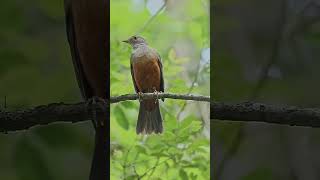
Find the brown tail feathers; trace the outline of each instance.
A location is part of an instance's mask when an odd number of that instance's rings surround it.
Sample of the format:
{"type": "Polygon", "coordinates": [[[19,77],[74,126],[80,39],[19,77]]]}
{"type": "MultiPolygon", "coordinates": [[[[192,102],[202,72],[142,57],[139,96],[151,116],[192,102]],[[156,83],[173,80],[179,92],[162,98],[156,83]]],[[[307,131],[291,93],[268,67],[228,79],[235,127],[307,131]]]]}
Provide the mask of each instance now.
{"type": "Polygon", "coordinates": [[[95,142],[94,153],[92,161],[90,175],[89,180],[93,180],[104,179],[109,176],[108,171],[105,167],[108,167],[108,162],[109,162],[108,158],[109,154],[107,151],[109,148],[109,142],[107,124],[106,117],[107,119],[107,114],[102,115],[104,116],[98,116],[96,121],[98,122],[96,123],[104,122],[104,125],[102,125],[98,124],[96,128],[95,135],[95,142]]]}
{"type": "Polygon", "coordinates": [[[150,134],[154,133],[158,134],[162,133],[163,129],[162,122],[162,118],[160,112],[158,99],[155,103],[155,100],[142,100],[144,101],[140,102],[140,106],[137,124],[136,129],[136,133],[139,134],[150,134]]]}

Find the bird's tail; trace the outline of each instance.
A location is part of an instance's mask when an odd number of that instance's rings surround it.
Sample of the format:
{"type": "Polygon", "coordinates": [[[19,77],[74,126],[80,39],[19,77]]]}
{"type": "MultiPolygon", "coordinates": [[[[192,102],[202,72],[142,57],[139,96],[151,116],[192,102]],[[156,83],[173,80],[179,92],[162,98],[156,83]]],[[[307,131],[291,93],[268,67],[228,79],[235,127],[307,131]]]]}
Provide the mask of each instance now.
{"type": "Polygon", "coordinates": [[[162,133],[163,129],[162,122],[162,118],[160,112],[158,99],[155,103],[155,100],[142,100],[144,101],[140,102],[140,106],[137,124],[136,129],[136,133],[139,134],[150,134],[154,132],[154,133],[158,134],[162,133]]]}
{"type": "Polygon", "coordinates": [[[108,142],[108,136],[107,131],[108,133],[107,126],[107,120],[106,122],[107,116],[108,115],[104,114],[101,116],[101,115],[97,116],[97,124],[95,132],[95,142],[94,153],[91,166],[91,170],[89,179],[91,180],[104,179],[109,176],[108,175],[108,169],[107,171],[108,163],[108,157],[109,153],[106,151],[110,148],[106,145],[110,144],[108,142]],[[102,126],[101,122],[105,123],[102,126]]]}

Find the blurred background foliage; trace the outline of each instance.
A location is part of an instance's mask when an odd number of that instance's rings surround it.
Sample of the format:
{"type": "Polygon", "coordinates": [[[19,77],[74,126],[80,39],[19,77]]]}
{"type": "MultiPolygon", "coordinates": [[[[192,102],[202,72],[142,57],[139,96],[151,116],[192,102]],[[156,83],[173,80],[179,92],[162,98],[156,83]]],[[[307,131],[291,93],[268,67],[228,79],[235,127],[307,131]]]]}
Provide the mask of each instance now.
{"type": "MultiPolygon", "coordinates": [[[[121,42],[136,34],[141,35],[146,38],[150,46],[157,49],[162,58],[165,86],[165,91],[172,93],[187,93],[209,95],[210,66],[209,13],[209,0],[200,1],[184,0],[177,1],[173,0],[164,1],[160,0],[112,0],[110,18],[111,22],[111,52],[110,56],[111,78],[111,96],[131,93],[135,94],[130,72],[130,59],[131,49],[128,45],[121,42]]],[[[209,104],[166,99],[164,104],[161,100],[160,106],[164,124],[164,133],[160,135],[143,136],[135,134],[135,128],[138,114],[139,102],[135,101],[118,103],[111,106],[111,168],[111,179],[210,179],[210,162],[209,115],[209,104]]]]}
{"type": "MultiPolygon", "coordinates": [[[[7,100],[7,111],[55,102],[77,102],[81,100],[73,69],[65,31],[63,5],[63,1],[49,0],[42,1],[38,0],[23,1],[19,0],[5,0],[1,2],[0,11],[0,108],[4,109],[4,96],[7,100]]],[[[135,125],[137,116],[138,102],[126,102],[112,105],[111,114],[111,170],[113,179],[132,178],[138,174],[147,178],[151,177],[154,179],[166,177],[173,179],[209,179],[209,111],[208,104],[189,102],[184,106],[185,101],[167,100],[161,106],[161,110],[164,120],[165,133],[160,136],[143,137],[135,135],[135,125]]],[[[90,122],[71,124],[57,124],[33,128],[25,131],[13,132],[0,135],[0,146],[1,150],[0,179],[16,180],[71,179],[87,179],[90,168],[94,133],[90,122]]],[[[209,64],[210,60],[209,35],[209,1],[200,1],[182,0],[180,1],[168,1],[164,9],[141,33],[161,55],[163,60],[166,91],[174,93],[188,93],[209,95],[209,64]]],[[[163,3],[162,1],[114,0],[111,3],[111,80],[112,84],[111,91],[112,95],[116,95],[134,92],[129,69],[130,48],[120,42],[139,31],[147,20],[156,12],[163,3]]]]}
{"type": "MultiPolygon", "coordinates": [[[[32,0],[28,1],[14,0],[2,0],[0,7],[0,109],[4,111],[4,98],[6,95],[7,101],[7,111],[56,102],[63,102],[70,103],[79,102],[81,99],[73,68],[66,36],[65,28],[63,0],[32,0]]],[[[53,180],[88,179],[91,162],[93,147],[94,132],[90,121],[84,123],[68,124],[57,124],[32,128],[28,130],[16,132],[10,132],[7,134],[0,134],[0,179],[7,180],[53,180]]]]}
{"type": "MultiPolygon", "coordinates": [[[[213,52],[211,86],[213,100],[224,102],[233,102],[254,101],[278,105],[288,105],[312,108],[320,108],[320,86],[319,82],[320,72],[320,5],[318,0],[271,0],[267,1],[247,0],[216,0],[213,4],[212,18],[213,22],[213,52]]],[[[254,180],[261,179],[266,180],[303,179],[314,180],[319,179],[320,158],[318,154],[320,146],[319,142],[320,132],[317,128],[292,127],[261,123],[240,123],[221,121],[212,121],[211,130],[213,137],[211,141],[213,156],[212,166],[215,180],[233,179],[254,180]]]]}

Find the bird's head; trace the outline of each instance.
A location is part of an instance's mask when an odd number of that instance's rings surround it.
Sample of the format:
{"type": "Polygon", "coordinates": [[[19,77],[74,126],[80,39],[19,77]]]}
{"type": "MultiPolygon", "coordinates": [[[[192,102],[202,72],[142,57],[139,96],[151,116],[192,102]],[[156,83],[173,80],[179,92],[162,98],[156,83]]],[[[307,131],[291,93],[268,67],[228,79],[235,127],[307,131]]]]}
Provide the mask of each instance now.
{"type": "Polygon", "coordinates": [[[127,40],[122,41],[131,45],[133,47],[139,44],[147,44],[146,40],[142,37],[140,36],[138,36],[136,35],[131,37],[127,40]]]}

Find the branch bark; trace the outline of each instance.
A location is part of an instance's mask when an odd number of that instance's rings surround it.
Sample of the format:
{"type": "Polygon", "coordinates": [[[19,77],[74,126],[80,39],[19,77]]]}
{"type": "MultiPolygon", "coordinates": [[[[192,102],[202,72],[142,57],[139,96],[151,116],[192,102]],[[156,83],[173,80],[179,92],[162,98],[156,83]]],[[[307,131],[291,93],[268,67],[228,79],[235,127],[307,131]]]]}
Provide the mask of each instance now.
{"type": "MultiPolygon", "coordinates": [[[[64,122],[70,122],[72,123],[86,121],[92,118],[92,109],[95,108],[98,115],[104,111],[101,107],[108,109],[109,107],[108,103],[105,104],[98,102],[95,107],[88,107],[84,101],[79,103],[72,104],[58,103],[54,103],[46,105],[43,105],[23,110],[13,111],[8,112],[6,111],[0,110],[0,132],[5,132],[23,130],[28,129],[34,126],[39,125],[45,125],[53,123],[64,122]]],[[[161,93],[157,94],[153,93],[145,93],[141,95],[140,99],[162,98],[179,99],[184,100],[205,101],[210,102],[210,96],[183,95],[183,94],[161,93]]],[[[110,98],[110,103],[117,103],[123,101],[131,100],[135,100],[139,99],[139,95],[135,94],[125,94],[127,95],[116,96],[110,98]]]]}
{"type": "MultiPolygon", "coordinates": [[[[249,102],[234,104],[230,104],[219,102],[215,102],[211,101],[211,119],[235,121],[252,122],[252,121],[288,125],[312,127],[320,127],[320,109],[304,108],[281,106],[283,107],[258,103],[249,102]]],[[[71,104],[59,103],[54,103],[46,105],[43,105],[28,109],[8,112],[0,110],[0,131],[3,132],[15,131],[28,129],[37,125],[45,125],[53,123],[66,122],[70,122],[72,123],[86,121],[92,118],[92,108],[96,109],[97,114],[103,113],[103,108],[108,109],[109,105],[108,103],[104,104],[103,103],[88,107],[84,101],[80,103],[71,104]]],[[[157,99],[165,98],[197,101],[210,102],[210,96],[185,95],[183,94],[161,93],[157,94],[151,93],[146,93],[141,95],[141,99],[159,98],[157,99]]],[[[129,100],[135,100],[139,99],[139,95],[135,94],[128,94],[119,96],[111,97],[110,102],[111,104],[129,100]]]]}
{"type": "Polygon", "coordinates": [[[273,123],[277,124],[297,126],[316,127],[320,127],[320,109],[312,108],[302,108],[290,106],[280,106],[270,105],[259,103],[248,102],[235,104],[230,104],[218,102],[211,102],[211,119],[226,120],[234,121],[257,122],[273,123]]]}
{"type": "MultiPolygon", "coordinates": [[[[160,99],[162,98],[177,99],[186,100],[201,101],[210,102],[210,97],[208,96],[197,95],[187,94],[181,94],[163,93],[157,93],[159,94],[153,93],[143,93],[140,98],[143,99],[151,99],[156,98],[160,99]]],[[[110,102],[113,103],[117,103],[122,101],[131,100],[135,100],[139,99],[139,95],[137,94],[127,94],[125,95],[118,96],[112,97],[110,98],[110,102]]]]}

